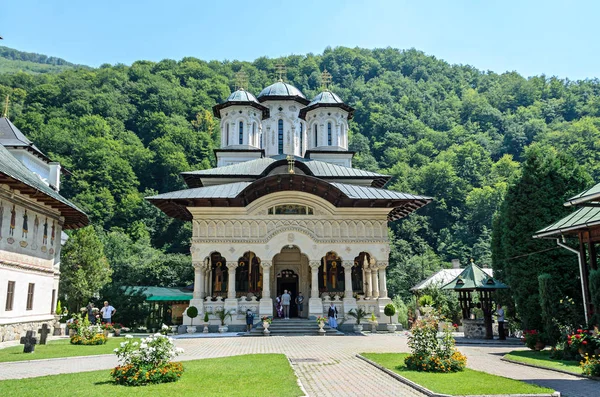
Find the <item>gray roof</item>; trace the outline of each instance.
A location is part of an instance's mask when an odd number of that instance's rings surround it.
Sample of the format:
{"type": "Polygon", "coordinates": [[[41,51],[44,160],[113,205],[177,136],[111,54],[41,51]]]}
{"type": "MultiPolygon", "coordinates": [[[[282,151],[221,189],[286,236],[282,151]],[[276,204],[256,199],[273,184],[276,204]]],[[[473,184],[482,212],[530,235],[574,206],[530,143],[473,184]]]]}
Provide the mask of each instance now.
{"type": "Polygon", "coordinates": [[[38,148],[6,117],[2,117],[0,120],[0,145],[7,147],[23,148],[32,152],[46,161],[49,162],[49,158],[38,148]]]}
{"type": "Polygon", "coordinates": [[[57,192],[44,183],[38,176],[33,173],[12,155],[4,146],[0,145],[0,184],[7,183],[6,178],[16,181],[25,185],[44,195],[37,199],[43,201],[54,207],[58,208],[65,219],[65,229],[73,228],[87,225],[88,221],[87,215],[75,205],[63,197],[57,192]]]}
{"type": "Polygon", "coordinates": [[[355,199],[371,199],[394,200],[431,200],[431,197],[413,195],[380,188],[360,186],[356,185],[334,182],[330,184],[339,189],[350,198],[355,199]]]}
{"type": "Polygon", "coordinates": [[[313,98],[311,102],[310,102],[308,106],[311,106],[319,103],[322,104],[341,104],[345,103],[340,99],[340,97],[330,91],[323,91],[313,98]]]}
{"type": "Polygon", "coordinates": [[[600,200],[600,184],[597,184],[592,187],[582,192],[577,195],[570,198],[568,200],[564,205],[566,206],[581,205],[585,205],[585,203],[594,202],[600,200]]]}
{"type": "Polygon", "coordinates": [[[540,238],[553,236],[556,237],[569,232],[574,232],[582,228],[587,228],[587,227],[600,225],[600,207],[583,207],[556,222],[536,232],[533,238],[540,238]]]}
{"type": "MultiPolygon", "coordinates": [[[[185,175],[212,176],[224,176],[228,175],[245,176],[259,176],[265,171],[267,167],[275,162],[286,158],[279,156],[270,157],[252,160],[241,163],[209,169],[181,173],[185,175]]],[[[363,178],[367,177],[378,178],[388,176],[373,172],[337,165],[323,161],[306,159],[295,156],[295,161],[301,163],[305,164],[316,177],[326,178],[345,177],[352,177],[363,178]]]]}
{"type": "Polygon", "coordinates": [[[257,147],[250,145],[241,145],[237,144],[239,145],[231,145],[223,147],[219,149],[215,149],[216,151],[243,150],[245,151],[250,150],[255,150],[259,151],[264,150],[257,147]]]}
{"type": "Polygon", "coordinates": [[[290,84],[280,81],[279,81],[263,89],[258,96],[258,99],[271,96],[280,97],[296,97],[305,98],[304,94],[297,88],[290,84]]]}
{"type": "Polygon", "coordinates": [[[313,148],[308,149],[308,151],[313,152],[317,152],[321,151],[328,152],[344,152],[353,153],[355,152],[350,152],[346,149],[344,147],[338,146],[331,146],[325,145],[327,146],[321,146],[313,148]]]}
{"type": "Polygon", "coordinates": [[[239,89],[235,91],[227,98],[226,102],[253,102],[258,103],[258,101],[256,97],[251,93],[243,89],[239,89]]]}

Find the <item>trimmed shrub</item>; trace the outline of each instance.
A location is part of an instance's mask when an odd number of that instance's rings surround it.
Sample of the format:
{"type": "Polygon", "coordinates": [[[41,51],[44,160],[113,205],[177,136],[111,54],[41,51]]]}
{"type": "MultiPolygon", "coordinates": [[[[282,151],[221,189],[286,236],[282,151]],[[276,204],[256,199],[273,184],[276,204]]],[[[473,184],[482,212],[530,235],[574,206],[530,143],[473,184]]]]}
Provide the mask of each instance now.
{"type": "Polygon", "coordinates": [[[396,308],[391,302],[384,307],[384,314],[390,318],[390,325],[392,322],[392,317],[396,312],[396,308]]]}
{"type": "Polygon", "coordinates": [[[589,287],[591,298],[591,303],[593,304],[595,312],[594,316],[590,320],[591,324],[598,325],[600,324],[600,270],[592,270],[589,275],[589,287]]]}
{"type": "Polygon", "coordinates": [[[83,335],[77,334],[70,337],[70,343],[76,345],[101,345],[107,342],[108,338],[102,334],[96,334],[90,337],[84,337],[83,335]]]}

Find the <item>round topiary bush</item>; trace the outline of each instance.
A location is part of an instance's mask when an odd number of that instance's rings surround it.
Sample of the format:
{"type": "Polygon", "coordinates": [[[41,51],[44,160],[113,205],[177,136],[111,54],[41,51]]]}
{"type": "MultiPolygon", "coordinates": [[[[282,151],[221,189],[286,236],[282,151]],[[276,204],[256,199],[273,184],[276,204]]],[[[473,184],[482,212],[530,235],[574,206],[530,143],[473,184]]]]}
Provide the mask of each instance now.
{"type": "Polygon", "coordinates": [[[189,306],[186,312],[187,316],[191,318],[191,324],[193,324],[193,319],[197,317],[198,315],[198,309],[194,306],[189,306]]]}
{"type": "Polygon", "coordinates": [[[392,316],[395,315],[396,311],[396,309],[394,305],[390,303],[384,307],[384,314],[389,317],[390,317],[390,325],[392,322],[392,316]]]}

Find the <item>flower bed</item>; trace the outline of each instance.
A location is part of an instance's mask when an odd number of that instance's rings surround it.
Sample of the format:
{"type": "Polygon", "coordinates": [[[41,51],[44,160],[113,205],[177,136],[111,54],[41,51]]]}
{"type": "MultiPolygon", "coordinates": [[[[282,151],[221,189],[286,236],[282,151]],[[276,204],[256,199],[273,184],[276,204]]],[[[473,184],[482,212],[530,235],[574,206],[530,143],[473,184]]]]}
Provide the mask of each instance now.
{"type": "Polygon", "coordinates": [[[589,376],[600,377],[600,357],[596,356],[592,356],[586,355],[584,359],[580,364],[583,374],[589,376]]]}
{"type": "Polygon", "coordinates": [[[96,334],[90,337],[86,337],[77,333],[70,338],[70,343],[76,345],[101,345],[106,343],[108,339],[105,335],[101,334],[96,334]]]}
{"type": "Polygon", "coordinates": [[[183,365],[170,361],[184,350],[175,347],[173,339],[167,336],[158,333],[143,339],[139,342],[131,342],[131,336],[127,335],[126,340],[120,344],[120,347],[114,350],[121,364],[111,371],[111,375],[115,383],[130,386],[137,386],[178,381],[183,372],[183,365]]]}

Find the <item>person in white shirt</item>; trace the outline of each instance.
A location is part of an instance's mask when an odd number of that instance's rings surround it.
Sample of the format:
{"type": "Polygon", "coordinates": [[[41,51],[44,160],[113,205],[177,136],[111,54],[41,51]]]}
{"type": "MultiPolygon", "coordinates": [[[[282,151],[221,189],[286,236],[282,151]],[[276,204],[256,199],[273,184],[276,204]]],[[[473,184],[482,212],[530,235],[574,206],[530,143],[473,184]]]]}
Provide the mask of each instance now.
{"type": "Polygon", "coordinates": [[[289,319],[289,311],[291,300],[291,296],[286,289],[285,291],[284,289],[284,295],[283,293],[281,297],[284,315],[285,319],[289,319]]]}
{"type": "Polygon", "coordinates": [[[100,311],[102,316],[102,321],[105,323],[112,323],[112,316],[116,313],[116,309],[113,306],[109,305],[108,301],[104,301],[104,305],[100,311]]]}

